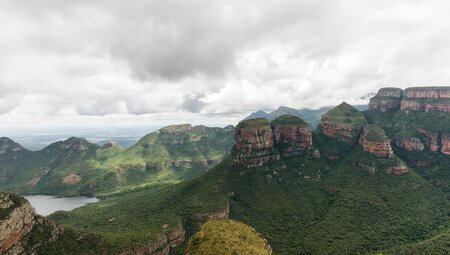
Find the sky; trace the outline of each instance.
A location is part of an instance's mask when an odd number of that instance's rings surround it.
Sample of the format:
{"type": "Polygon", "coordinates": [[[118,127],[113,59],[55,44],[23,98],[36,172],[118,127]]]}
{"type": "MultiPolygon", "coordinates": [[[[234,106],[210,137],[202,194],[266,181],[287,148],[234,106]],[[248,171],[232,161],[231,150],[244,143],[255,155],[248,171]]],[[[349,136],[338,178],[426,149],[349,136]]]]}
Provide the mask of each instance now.
{"type": "Polygon", "coordinates": [[[189,122],[196,124],[218,125],[235,124],[251,111],[276,109],[280,104],[296,108],[335,105],[343,101],[355,104],[367,103],[367,94],[387,86],[404,87],[434,85],[448,85],[450,80],[450,0],[308,0],[126,0],[0,0],[0,111],[0,121],[3,129],[14,129],[38,127],[151,125],[189,122]]]}

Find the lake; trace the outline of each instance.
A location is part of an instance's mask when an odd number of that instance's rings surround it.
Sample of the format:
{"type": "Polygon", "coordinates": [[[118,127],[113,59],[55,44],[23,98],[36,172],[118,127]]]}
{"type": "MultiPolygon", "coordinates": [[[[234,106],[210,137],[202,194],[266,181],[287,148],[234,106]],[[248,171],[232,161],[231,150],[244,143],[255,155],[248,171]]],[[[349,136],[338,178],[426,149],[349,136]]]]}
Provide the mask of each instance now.
{"type": "Polygon", "coordinates": [[[38,214],[45,216],[49,215],[56,211],[60,210],[69,211],[87,204],[92,203],[99,201],[100,200],[96,198],[82,197],[60,197],[44,195],[33,195],[29,196],[24,196],[31,204],[35,209],[38,214]]]}

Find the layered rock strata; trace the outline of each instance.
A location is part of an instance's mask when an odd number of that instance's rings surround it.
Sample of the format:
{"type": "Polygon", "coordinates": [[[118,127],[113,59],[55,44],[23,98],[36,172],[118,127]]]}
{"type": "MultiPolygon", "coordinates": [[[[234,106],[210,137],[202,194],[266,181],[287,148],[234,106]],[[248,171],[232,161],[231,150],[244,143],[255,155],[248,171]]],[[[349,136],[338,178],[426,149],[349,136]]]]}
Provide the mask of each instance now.
{"type": "Polygon", "coordinates": [[[398,88],[383,88],[378,91],[377,95],[370,100],[369,109],[376,112],[393,112],[399,110],[406,112],[408,111],[417,112],[450,112],[450,87],[447,86],[443,87],[414,87],[405,89],[404,91],[398,88]]]}
{"type": "Polygon", "coordinates": [[[393,153],[392,149],[390,145],[390,142],[385,133],[383,129],[375,125],[371,125],[364,127],[363,133],[360,138],[359,141],[364,151],[368,152],[378,157],[392,157],[393,153]]]}

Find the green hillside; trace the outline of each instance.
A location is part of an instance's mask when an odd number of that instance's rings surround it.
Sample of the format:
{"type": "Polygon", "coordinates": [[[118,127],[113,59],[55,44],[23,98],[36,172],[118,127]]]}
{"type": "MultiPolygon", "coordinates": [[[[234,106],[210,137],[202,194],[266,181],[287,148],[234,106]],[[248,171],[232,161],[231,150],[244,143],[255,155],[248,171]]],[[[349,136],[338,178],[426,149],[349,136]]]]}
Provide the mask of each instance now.
{"type": "Polygon", "coordinates": [[[325,113],[322,118],[326,120],[334,123],[353,124],[366,125],[367,121],[364,116],[362,112],[359,111],[354,107],[344,102],[339,105],[333,108],[325,113]]]}
{"type": "Polygon", "coordinates": [[[114,144],[108,146],[100,147],[80,138],[70,138],[65,141],[56,142],[37,152],[20,151],[20,156],[15,157],[4,155],[0,159],[0,185],[2,190],[16,191],[25,194],[50,194],[71,196],[76,195],[96,195],[136,188],[147,185],[159,185],[177,183],[201,174],[222,160],[228,153],[233,144],[233,128],[211,128],[203,126],[194,127],[188,125],[169,126],[147,135],[132,146],[126,149],[114,144]]]}
{"type": "Polygon", "coordinates": [[[266,255],[272,254],[270,247],[267,242],[254,229],[249,226],[239,222],[231,220],[218,220],[216,221],[211,221],[201,226],[200,230],[190,238],[185,254],[190,255],[222,255],[233,254],[266,255]]]}

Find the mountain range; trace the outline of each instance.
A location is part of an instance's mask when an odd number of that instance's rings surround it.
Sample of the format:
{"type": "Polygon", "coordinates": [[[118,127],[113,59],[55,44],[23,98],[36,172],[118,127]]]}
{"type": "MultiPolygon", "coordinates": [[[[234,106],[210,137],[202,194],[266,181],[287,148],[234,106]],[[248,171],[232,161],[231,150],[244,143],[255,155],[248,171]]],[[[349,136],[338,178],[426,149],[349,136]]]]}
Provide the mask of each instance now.
{"type": "MultiPolygon", "coordinates": [[[[109,182],[91,194],[103,194],[100,202],[81,207],[69,212],[59,211],[46,218],[36,215],[24,199],[12,193],[2,193],[0,211],[0,251],[15,254],[25,251],[40,254],[197,254],[279,254],[450,254],[450,87],[421,87],[408,89],[382,88],[370,101],[369,110],[361,111],[345,102],[326,111],[315,130],[297,114],[284,114],[274,117],[248,118],[242,121],[234,128],[215,129],[208,138],[198,138],[198,132],[204,135],[208,128],[185,125],[168,127],[150,134],[128,149],[118,148],[113,143],[103,148],[75,139],[55,144],[39,152],[30,152],[8,139],[2,139],[0,169],[10,169],[1,178],[10,185],[4,190],[20,191],[26,189],[22,184],[32,179],[41,167],[56,165],[50,173],[63,172],[56,180],[60,182],[69,175],[68,166],[85,166],[86,162],[95,162],[94,172],[119,166],[120,180],[137,170],[122,165],[145,163],[145,170],[174,156],[213,159],[220,154],[223,159],[210,169],[198,172],[191,167],[189,176],[177,175],[176,180],[159,185],[152,184],[158,175],[137,175],[142,182],[109,182]],[[20,168],[21,162],[31,162],[26,164],[40,167],[20,168]],[[70,153],[54,153],[62,148],[69,148],[70,153]],[[93,161],[79,160],[83,157],[93,161]]],[[[90,179],[79,172],[72,173],[87,181],[81,187],[85,187],[90,179]]],[[[42,184],[47,186],[52,178],[41,178],[42,184]]],[[[157,166],[155,172],[168,171],[157,166]]]]}

